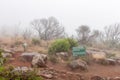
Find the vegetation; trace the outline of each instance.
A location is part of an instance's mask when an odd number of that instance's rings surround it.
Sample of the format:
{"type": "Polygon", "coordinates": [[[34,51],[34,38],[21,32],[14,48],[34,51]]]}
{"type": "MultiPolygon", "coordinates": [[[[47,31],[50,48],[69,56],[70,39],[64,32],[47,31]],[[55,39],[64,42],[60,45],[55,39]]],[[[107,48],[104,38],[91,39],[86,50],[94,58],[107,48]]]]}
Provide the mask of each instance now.
{"type": "Polygon", "coordinates": [[[43,80],[41,77],[37,76],[36,71],[29,71],[25,72],[19,71],[20,72],[14,71],[13,72],[14,67],[4,68],[5,67],[0,67],[0,80],[43,80]]]}
{"type": "Polygon", "coordinates": [[[32,44],[36,45],[40,45],[40,40],[35,38],[32,39],[32,44]]]}
{"type": "Polygon", "coordinates": [[[61,26],[58,21],[55,17],[49,17],[48,19],[44,18],[40,19],[36,19],[31,22],[31,24],[33,27],[36,32],[37,30],[40,40],[42,39],[43,40],[52,40],[58,38],[60,38],[64,36],[64,27],[61,26]]]}
{"type": "Polygon", "coordinates": [[[71,38],[67,38],[68,41],[70,45],[70,49],[72,49],[72,47],[74,47],[78,46],[78,43],[75,39],[71,38]]]}
{"type": "Polygon", "coordinates": [[[48,52],[51,54],[53,54],[57,52],[68,52],[69,48],[70,50],[70,45],[67,39],[59,39],[57,40],[51,44],[51,46],[49,48],[48,52]]]}

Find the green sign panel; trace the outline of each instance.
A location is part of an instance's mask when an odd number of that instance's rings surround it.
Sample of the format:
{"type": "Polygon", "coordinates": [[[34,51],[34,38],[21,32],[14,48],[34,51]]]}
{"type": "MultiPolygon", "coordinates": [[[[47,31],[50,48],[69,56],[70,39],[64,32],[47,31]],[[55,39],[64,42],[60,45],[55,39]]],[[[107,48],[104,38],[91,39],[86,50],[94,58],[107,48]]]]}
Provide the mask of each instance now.
{"type": "Polygon", "coordinates": [[[72,50],[73,56],[84,56],[86,53],[86,51],[85,47],[73,47],[72,50]]]}

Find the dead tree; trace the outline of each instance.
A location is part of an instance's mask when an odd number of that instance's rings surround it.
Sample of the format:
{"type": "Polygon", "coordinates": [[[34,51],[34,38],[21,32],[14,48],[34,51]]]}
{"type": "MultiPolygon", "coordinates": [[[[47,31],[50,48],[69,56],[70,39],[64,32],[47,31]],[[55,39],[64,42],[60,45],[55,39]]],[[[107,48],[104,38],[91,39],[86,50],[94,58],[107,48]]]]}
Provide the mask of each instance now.
{"type": "Polygon", "coordinates": [[[114,47],[120,44],[120,24],[115,24],[113,25],[112,25],[105,27],[104,32],[102,34],[102,38],[101,38],[104,42],[106,44],[110,47],[114,47]]]}
{"type": "Polygon", "coordinates": [[[77,35],[77,38],[79,43],[84,45],[85,44],[91,43],[96,40],[96,39],[99,35],[99,31],[98,30],[94,30],[92,33],[89,27],[85,25],[81,25],[83,26],[79,26],[77,30],[76,28],[77,35]]]}
{"type": "Polygon", "coordinates": [[[64,35],[64,27],[62,27],[59,23],[56,18],[52,17],[47,18],[49,19],[42,18],[44,19],[36,19],[31,22],[31,24],[34,28],[34,30],[36,30],[38,32],[39,36],[40,39],[45,40],[50,40],[63,37],[64,35]]]}

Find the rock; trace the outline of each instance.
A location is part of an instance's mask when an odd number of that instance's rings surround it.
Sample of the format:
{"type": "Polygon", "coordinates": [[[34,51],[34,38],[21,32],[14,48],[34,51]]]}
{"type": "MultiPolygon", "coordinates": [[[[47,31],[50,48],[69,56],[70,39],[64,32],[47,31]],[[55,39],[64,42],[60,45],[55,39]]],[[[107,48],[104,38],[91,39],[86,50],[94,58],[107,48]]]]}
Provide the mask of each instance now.
{"type": "Polygon", "coordinates": [[[103,52],[96,52],[92,53],[92,55],[93,60],[95,60],[96,62],[100,62],[98,61],[106,58],[106,54],[103,52]]]}
{"type": "Polygon", "coordinates": [[[37,55],[36,55],[33,57],[32,64],[33,67],[46,67],[47,59],[47,55],[43,54],[39,54],[37,55]]]}
{"type": "Polygon", "coordinates": [[[73,61],[68,64],[71,69],[74,70],[76,69],[87,70],[87,63],[85,61],[79,60],[75,60],[73,61]]]}
{"type": "Polygon", "coordinates": [[[120,80],[120,77],[116,77],[112,80],[120,80]]]}
{"type": "Polygon", "coordinates": [[[3,52],[8,53],[13,53],[13,51],[8,49],[4,49],[3,52]]]}
{"type": "Polygon", "coordinates": [[[55,54],[58,56],[61,56],[68,57],[68,53],[66,52],[60,52],[55,54]]]}
{"type": "Polygon", "coordinates": [[[57,58],[58,56],[59,62],[60,60],[63,64],[64,62],[64,60],[68,60],[68,56],[69,56],[67,52],[58,52],[60,53],[56,53],[57,58]]]}
{"type": "Polygon", "coordinates": [[[92,76],[90,80],[105,80],[103,77],[99,76],[93,76],[93,78],[92,76]]]}
{"type": "Polygon", "coordinates": [[[33,69],[32,68],[24,67],[17,67],[13,69],[12,73],[20,72],[25,73],[28,71],[33,71],[33,69]]]}
{"type": "Polygon", "coordinates": [[[2,53],[2,55],[4,58],[8,58],[12,57],[12,54],[10,53],[2,53]]]}
{"type": "Polygon", "coordinates": [[[33,52],[31,53],[22,53],[20,57],[21,60],[24,61],[31,62],[33,58],[35,55],[39,55],[39,53],[33,52]]]}
{"type": "Polygon", "coordinates": [[[116,60],[112,59],[106,59],[106,60],[109,65],[115,65],[116,64],[116,60]]]}
{"type": "Polygon", "coordinates": [[[39,76],[41,76],[47,79],[52,79],[53,77],[53,75],[51,74],[42,74],[39,76]]]}

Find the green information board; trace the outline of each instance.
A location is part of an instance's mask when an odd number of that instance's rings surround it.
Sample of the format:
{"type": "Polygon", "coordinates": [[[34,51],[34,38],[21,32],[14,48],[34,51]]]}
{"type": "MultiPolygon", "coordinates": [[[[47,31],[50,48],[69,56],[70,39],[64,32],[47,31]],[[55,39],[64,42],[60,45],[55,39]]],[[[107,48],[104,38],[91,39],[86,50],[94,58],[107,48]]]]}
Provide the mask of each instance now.
{"type": "Polygon", "coordinates": [[[73,56],[84,56],[86,53],[86,48],[84,47],[73,47],[72,50],[73,56]]]}

